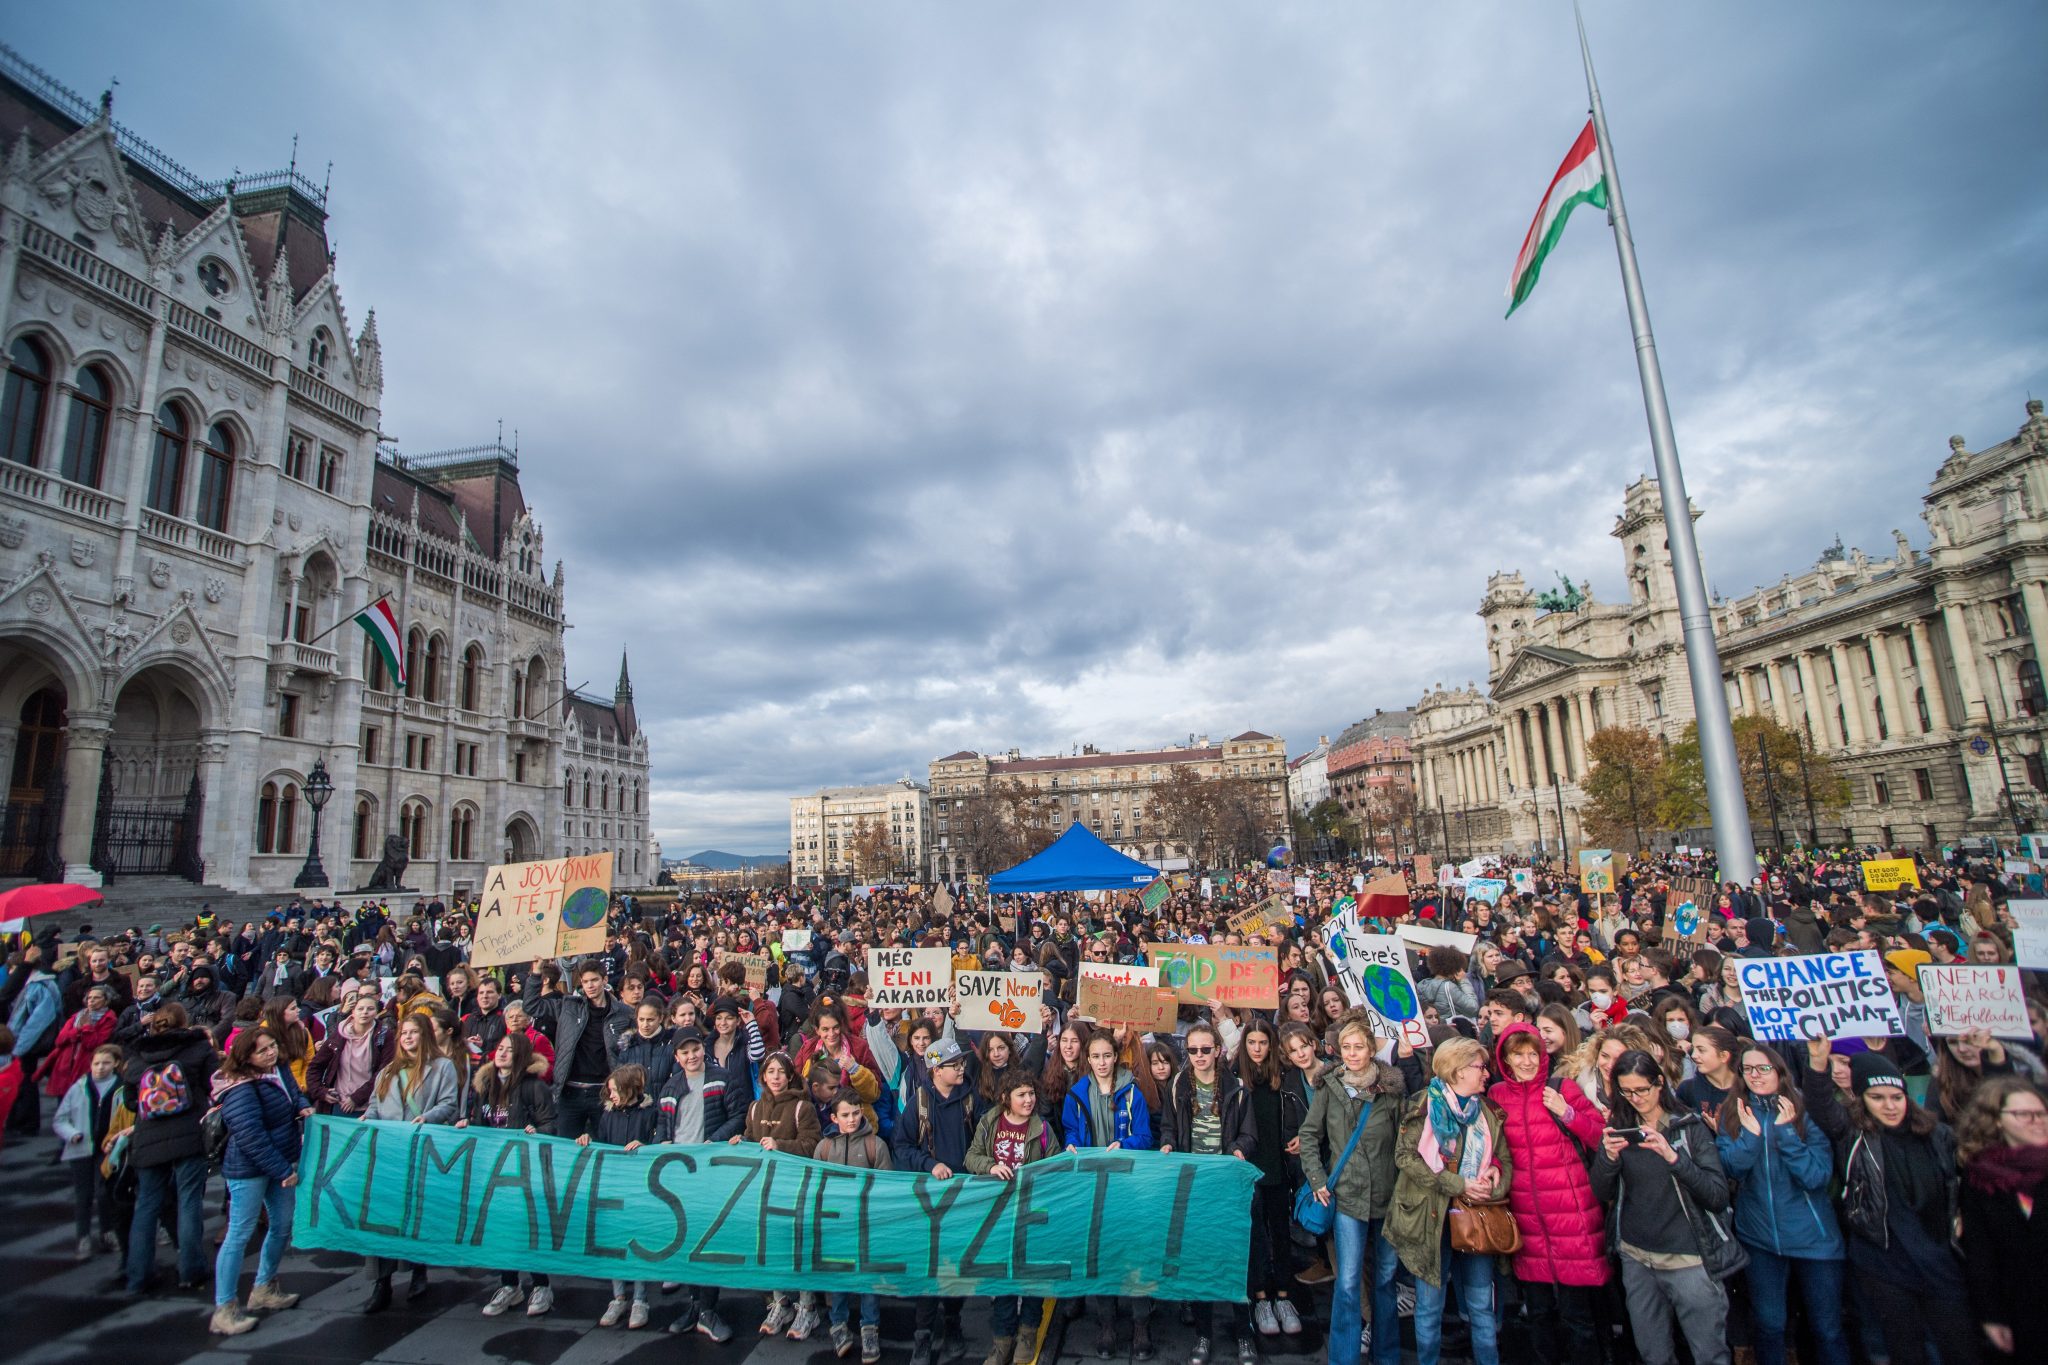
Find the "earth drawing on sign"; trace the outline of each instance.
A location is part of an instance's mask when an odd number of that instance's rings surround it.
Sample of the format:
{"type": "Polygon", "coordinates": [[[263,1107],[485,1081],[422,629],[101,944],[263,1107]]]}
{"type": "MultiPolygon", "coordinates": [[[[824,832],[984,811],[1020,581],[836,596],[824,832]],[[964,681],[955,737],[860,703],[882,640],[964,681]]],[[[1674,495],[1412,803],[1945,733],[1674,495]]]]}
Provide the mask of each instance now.
{"type": "Polygon", "coordinates": [[[1414,991],[1408,980],[1399,971],[1377,964],[1364,966],[1361,975],[1364,992],[1368,1003],[1375,1012],[1392,1023],[1418,1018],[1418,1002],[1414,991]]]}
{"type": "Polygon", "coordinates": [[[599,887],[583,887],[570,894],[563,905],[562,922],[564,928],[578,930],[591,928],[600,922],[606,914],[609,899],[608,892],[599,887]]]}
{"type": "Polygon", "coordinates": [[[1696,905],[1689,900],[1678,905],[1674,912],[1674,927],[1678,936],[1690,938],[1699,928],[1699,913],[1696,905]]]}

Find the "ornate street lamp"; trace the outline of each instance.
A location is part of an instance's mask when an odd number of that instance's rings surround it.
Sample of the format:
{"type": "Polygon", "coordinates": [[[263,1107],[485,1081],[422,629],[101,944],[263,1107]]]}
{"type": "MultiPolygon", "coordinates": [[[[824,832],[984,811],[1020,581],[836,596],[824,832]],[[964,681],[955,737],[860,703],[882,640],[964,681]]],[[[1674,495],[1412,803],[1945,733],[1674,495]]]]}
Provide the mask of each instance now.
{"type": "Polygon", "coordinates": [[[304,783],[303,792],[313,812],[308,851],[304,864],[294,883],[295,888],[327,887],[330,883],[321,861],[319,841],[321,814],[333,791],[333,785],[324,764],[324,760],[316,760],[304,783]]]}

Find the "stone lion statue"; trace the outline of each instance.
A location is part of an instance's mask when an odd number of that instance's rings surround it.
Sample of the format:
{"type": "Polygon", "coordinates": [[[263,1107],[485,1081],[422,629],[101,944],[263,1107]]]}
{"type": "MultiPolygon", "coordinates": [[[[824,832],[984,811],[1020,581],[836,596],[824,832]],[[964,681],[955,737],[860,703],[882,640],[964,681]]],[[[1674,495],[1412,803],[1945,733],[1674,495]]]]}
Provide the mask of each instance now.
{"type": "Polygon", "coordinates": [[[385,837],[383,854],[368,882],[366,890],[395,890],[402,889],[404,874],[409,864],[409,855],[406,840],[402,835],[392,834],[385,837]]]}

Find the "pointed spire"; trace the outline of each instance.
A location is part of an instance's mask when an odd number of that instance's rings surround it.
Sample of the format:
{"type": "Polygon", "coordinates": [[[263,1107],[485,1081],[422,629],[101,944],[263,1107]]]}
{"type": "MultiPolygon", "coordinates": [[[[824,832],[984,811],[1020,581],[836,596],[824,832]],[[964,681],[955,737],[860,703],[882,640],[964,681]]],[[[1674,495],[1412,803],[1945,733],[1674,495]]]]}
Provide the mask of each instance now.
{"type": "Polygon", "coordinates": [[[25,126],[11,148],[6,167],[6,177],[7,181],[27,180],[32,157],[32,147],[25,126]]]}
{"type": "Polygon", "coordinates": [[[622,736],[629,739],[638,733],[637,718],[627,664],[626,651],[622,648],[620,679],[615,694],[614,711],[622,736]]]}
{"type": "Polygon", "coordinates": [[[412,524],[416,526],[419,522],[419,490],[415,487],[412,492],[412,496],[409,517],[412,524]]]}
{"type": "Polygon", "coordinates": [[[619,679],[615,694],[616,698],[625,702],[630,702],[634,696],[629,674],[627,652],[622,647],[621,670],[619,679]]]}
{"type": "Polygon", "coordinates": [[[261,322],[266,331],[274,335],[282,335],[289,325],[292,301],[292,290],[289,271],[288,250],[280,240],[277,247],[272,268],[265,287],[261,322]]]}
{"type": "Polygon", "coordinates": [[[171,221],[167,219],[163,224],[154,242],[147,251],[147,259],[153,271],[161,269],[167,265],[175,253],[177,242],[177,234],[171,221]]]}
{"type": "Polygon", "coordinates": [[[382,392],[381,344],[377,334],[375,309],[371,308],[367,313],[363,330],[357,339],[356,354],[357,379],[360,386],[382,392]]]}

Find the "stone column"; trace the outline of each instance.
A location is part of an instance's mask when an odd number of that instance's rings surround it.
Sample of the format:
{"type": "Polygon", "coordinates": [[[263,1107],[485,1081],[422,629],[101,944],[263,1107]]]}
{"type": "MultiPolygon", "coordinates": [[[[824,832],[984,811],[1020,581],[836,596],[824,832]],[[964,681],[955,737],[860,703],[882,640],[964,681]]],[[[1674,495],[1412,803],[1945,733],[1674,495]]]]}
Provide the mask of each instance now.
{"type": "Polygon", "coordinates": [[[1519,718],[1519,712],[1510,712],[1504,717],[1503,732],[1504,737],[1503,748],[1506,756],[1509,782],[1518,790],[1526,789],[1530,784],[1523,770],[1519,718]]]}
{"type": "Polygon", "coordinates": [[[1887,727],[1892,735],[1902,738],[1917,731],[1917,717],[1909,718],[1901,700],[1903,689],[1900,684],[1894,642],[1894,632],[1877,630],[1870,635],[1871,647],[1876,664],[1875,681],[1879,697],[1883,705],[1887,727]]]}
{"type": "Polygon", "coordinates": [[[1737,671],[1737,680],[1742,708],[1745,713],[1753,716],[1761,714],[1755,682],[1756,669],[1742,668],[1737,671]]]}
{"type": "Polygon", "coordinates": [[[1909,626],[1916,663],[1915,670],[1920,689],[1925,698],[1931,727],[1934,732],[1942,732],[1950,728],[1945,692],[1939,672],[1935,665],[1935,656],[1925,619],[1914,619],[1909,626]]]}
{"type": "Polygon", "coordinates": [[[2034,657],[2038,665],[2048,670],[2048,633],[2048,593],[2044,593],[2042,582],[2029,580],[2019,584],[2023,605],[2027,616],[2029,637],[2033,644],[2034,657]]]}
{"type": "Polygon", "coordinates": [[[1976,649],[1969,630],[1966,612],[1962,604],[1950,601],[1942,606],[1943,619],[1963,707],[1962,723],[1966,726],[1979,723],[1988,718],[1988,705],[1976,661],[1976,649]]]}
{"type": "Polygon", "coordinates": [[[1795,659],[1802,685],[1802,695],[1806,722],[1811,728],[1813,744],[1819,748],[1834,748],[1836,744],[1835,732],[1828,724],[1820,702],[1817,674],[1812,664],[1813,651],[1808,650],[1799,652],[1795,659]]]}
{"type": "Polygon", "coordinates": [[[1581,738],[1581,759],[1584,766],[1591,767],[1590,742],[1598,728],[1595,720],[1590,689],[1575,694],[1581,738]]]}
{"type": "Polygon", "coordinates": [[[72,709],[67,714],[64,759],[64,803],[61,818],[59,849],[64,866],[63,877],[66,882],[95,887],[103,885],[100,872],[91,866],[92,845],[103,759],[111,731],[111,717],[72,709]]]}
{"type": "Polygon", "coordinates": [[[1569,697],[1560,697],[1553,701],[1559,746],[1558,750],[1559,764],[1563,778],[1566,782],[1574,781],[1578,774],[1578,765],[1574,760],[1574,749],[1576,745],[1569,697]]]}
{"type": "Polygon", "coordinates": [[[1763,666],[1770,683],[1772,708],[1780,724],[1789,730],[1798,728],[1790,705],[1789,692],[1785,679],[1785,669],[1781,660],[1770,660],[1763,666]]]}
{"type": "Polygon", "coordinates": [[[1861,746],[1867,742],[1867,729],[1862,712],[1862,701],[1849,652],[1841,642],[1834,642],[1827,647],[1834,665],[1837,681],[1837,692],[1847,743],[1852,746],[1861,746]]]}

